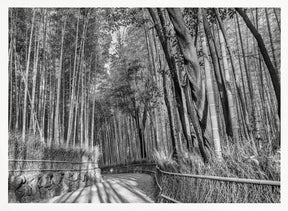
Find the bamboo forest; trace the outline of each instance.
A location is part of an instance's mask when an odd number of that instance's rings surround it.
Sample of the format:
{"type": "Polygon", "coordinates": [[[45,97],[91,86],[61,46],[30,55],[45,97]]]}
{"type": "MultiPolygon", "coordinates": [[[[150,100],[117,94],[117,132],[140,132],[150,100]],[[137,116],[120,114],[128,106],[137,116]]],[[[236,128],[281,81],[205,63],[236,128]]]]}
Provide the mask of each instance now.
{"type": "Polygon", "coordinates": [[[161,203],[280,203],[280,159],[281,147],[280,136],[281,106],[280,91],[281,45],[281,8],[101,8],[9,8],[8,10],[8,71],[9,75],[8,122],[8,198],[11,203],[34,203],[38,202],[53,203],[126,203],[130,202],[161,203]]]}

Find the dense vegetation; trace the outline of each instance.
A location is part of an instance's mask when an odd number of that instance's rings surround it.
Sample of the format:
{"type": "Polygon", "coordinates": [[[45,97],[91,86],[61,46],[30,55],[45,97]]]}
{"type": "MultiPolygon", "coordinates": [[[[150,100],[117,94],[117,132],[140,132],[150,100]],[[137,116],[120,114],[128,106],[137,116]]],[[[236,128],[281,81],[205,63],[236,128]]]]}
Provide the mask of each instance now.
{"type": "Polygon", "coordinates": [[[9,8],[9,125],[10,147],[20,142],[29,144],[31,136],[47,148],[85,149],[99,147],[101,154],[100,165],[121,164],[144,160],[156,160],[162,168],[176,171],[223,176],[280,180],[280,8],[255,8],[251,9],[229,8],[187,8],[183,9],[145,8],[9,8]]]}

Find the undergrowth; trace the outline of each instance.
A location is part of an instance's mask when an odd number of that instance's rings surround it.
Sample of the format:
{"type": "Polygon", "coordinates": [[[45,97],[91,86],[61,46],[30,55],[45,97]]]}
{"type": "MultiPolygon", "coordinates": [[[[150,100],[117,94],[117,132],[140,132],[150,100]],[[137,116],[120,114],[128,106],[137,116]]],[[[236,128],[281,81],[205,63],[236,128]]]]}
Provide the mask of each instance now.
{"type": "MultiPolygon", "coordinates": [[[[50,146],[41,140],[40,136],[30,134],[26,135],[26,140],[24,144],[20,133],[9,133],[8,148],[8,159],[27,160],[52,160],[67,161],[76,162],[89,161],[98,162],[100,154],[101,154],[98,146],[91,148],[80,148],[79,146],[73,147],[67,147],[66,145],[50,146]]],[[[48,164],[43,162],[44,163],[22,162],[9,162],[9,170],[16,169],[39,168],[48,168],[48,164]]],[[[63,163],[57,163],[51,164],[50,162],[49,168],[58,168],[67,167],[67,164],[63,163]]]]}
{"type": "MultiPolygon", "coordinates": [[[[252,179],[273,180],[280,180],[280,150],[273,155],[268,156],[262,154],[254,155],[253,151],[248,145],[244,146],[232,146],[232,145],[223,149],[222,154],[223,158],[221,162],[213,157],[208,164],[204,164],[197,153],[185,153],[178,156],[178,162],[172,159],[171,155],[156,151],[154,155],[155,162],[159,165],[162,170],[173,172],[177,172],[189,174],[204,175],[252,179]]],[[[236,183],[232,182],[225,182],[221,181],[174,176],[159,173],[159,180],[163,189],[162,194],[166,195],[181,202],[194,203],[247,203],[271,203],[280,202],[280,188],[275,186],[236,183]]],[[[163,198],[160,202],[166,202],[163,198]]]]}

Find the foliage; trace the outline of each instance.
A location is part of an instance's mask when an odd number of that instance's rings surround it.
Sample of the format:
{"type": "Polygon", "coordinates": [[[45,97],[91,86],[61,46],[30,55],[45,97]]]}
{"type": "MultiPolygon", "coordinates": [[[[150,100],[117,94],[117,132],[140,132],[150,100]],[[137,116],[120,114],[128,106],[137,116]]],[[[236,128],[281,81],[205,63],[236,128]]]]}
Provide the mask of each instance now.
{"type": "Polygon", "coordinates": [[[31,134],[27,136],[27,140],[24,144],[21,139],[21,134],[17,133],[9,133],[8,157],[9,159],[40,160],[55,160],[77,162],[81,162],[84,155],[87,159],[96,162],[99,160],[101,153],[98,146],[95,146],[92,150],[92,148],[68,147],[66,145],[60,146],[49,146],[45,143],[41,141],[39,136],[31,134]]]}
{"type": "MultiPolygon", "coordinates": [[[[163,174],[160,174],[159,179],[161,180],[164,194],[182,202],[196,203],[205,203],[209,202],[216,203],[223,203],[239,202],[243,203],[248,202],[250,203],[265,202],[269,203],[274,202],[280,202],[279,193],[280,189],[263,185],[255,185],[231,183],[209,180],[188,178],[177,176],[171,176],[163,174]]],[[[212,159],[212,161],[209,165],[205,165],[199,155],[190,153],[184,154],[180,157],[180,166],[169,156],[166,155],[161,152],[155,152],[155,161],[162,170],[197,175],[205,175],[226,177],[255,179],[276,180],[280,180],[280,168],[276,169],[272,164],[263,166],[264,163],[270,162],[271,158],[266,157],[265,161],[259,160],[259,161],[250,154],[249,150],[242,147],[231,146],[223,151],[223,162],[217,162],[217,159],[212,159]]],[[[274,160],[273,162],[278,162],[274,160]]]]}
{"type": "Polygon", "coordinates": [[[157,106],[160,93],[158,88],[149,74],[149,65],[147,59],[143,56],[146,52],[143,35],[141,29],[128,28],[127,31],[123,31],[121,35],[120,31],[116,34],[117,38],[115,45],[115,52],[111,54],[111,64],[110,68],[111,76],[111,84],[108,96],[114,106],[119,107],[123,111],[135,117],[137,112],[144,109],[145,106],[148,111],[157,106]]]}
{"type": "Polygon", "coordinates": [[[128,27],[132,25],[136,27],[141,27],[147,20],[143,19],[142,8],[109,8],[107,11],[108,16],[108,20],[110,24],[110,29],[113,33],[114,32],[118,30],[122,27],[128,27]]]}

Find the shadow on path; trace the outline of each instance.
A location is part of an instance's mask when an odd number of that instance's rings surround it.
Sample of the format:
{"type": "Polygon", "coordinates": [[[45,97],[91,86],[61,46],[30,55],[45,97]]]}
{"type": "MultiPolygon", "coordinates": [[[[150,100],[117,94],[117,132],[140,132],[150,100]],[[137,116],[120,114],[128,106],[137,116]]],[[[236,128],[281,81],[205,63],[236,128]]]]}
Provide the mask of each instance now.
{"type": "Polygon", "coordinates": [[[140,188],[146,186],[153,186],[153,179],[147,180],[148,176],[144,174],[116,174],[114,175],[108,175],[104,176],[103,182],[97,183],[87,187],[83,187],[71,192],[58,196],[41,202],[43,203],[153,203],[154,201],[146,195],[145,191],[140,188]],[[151,183],[152,184],[146,184],[151,183]]]}

